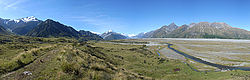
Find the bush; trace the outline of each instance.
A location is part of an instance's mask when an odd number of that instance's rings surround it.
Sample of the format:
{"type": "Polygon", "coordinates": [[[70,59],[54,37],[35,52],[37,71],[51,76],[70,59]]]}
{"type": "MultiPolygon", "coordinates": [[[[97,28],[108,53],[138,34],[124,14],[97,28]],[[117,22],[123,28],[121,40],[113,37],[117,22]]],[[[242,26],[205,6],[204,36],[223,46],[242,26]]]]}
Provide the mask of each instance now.
{"type": "Polygon", "coordinates": [[[64,72],[70,74],[78,75],[82,72],[80,70],[81,66],[79,65],[80,64],[74,63],[63,62],[61,66],[61,67],[63,71],[64,72]]]}

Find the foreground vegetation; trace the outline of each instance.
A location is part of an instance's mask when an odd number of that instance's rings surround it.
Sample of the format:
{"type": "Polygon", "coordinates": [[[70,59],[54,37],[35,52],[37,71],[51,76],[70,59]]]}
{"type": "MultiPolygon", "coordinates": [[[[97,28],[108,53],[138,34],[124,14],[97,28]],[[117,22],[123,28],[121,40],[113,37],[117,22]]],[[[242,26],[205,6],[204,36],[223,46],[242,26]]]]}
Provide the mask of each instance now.
{"type": "MultiPolygon", "coordinates": [[[[239,71],[217,72],[198,72],[194,71],[188,66],[184,63],[178,60],[167,59],[163,56],[159,56],[154,49],[158,46],[151,47],[143,45],[125,45],[91,41],[85,42],[79,42],[75,39],[59,38],[42,38],[30,37],[6,35],[0,35],[0,75],[0,79],[9,80],[27,80],[32,79],[37,80],[45,80],[49,79],[54,80],[84,80],[88,79],[95,80],[118,80],[123,79],[127,80],[144,79],[150,79],[190,80],[202,80],[206,79],[213,80],[218,79],[222,80],[227,79],[250,79],[249,72],[245,71],[239,71]]],[[[139,43],[146,43],[144,42],[136,42],[139,43]]],[[[112,41],[115,42],[120,42],[118,41],[112,41]]],[[[121,41],[127,43],[127,42],[121,41]]]]}

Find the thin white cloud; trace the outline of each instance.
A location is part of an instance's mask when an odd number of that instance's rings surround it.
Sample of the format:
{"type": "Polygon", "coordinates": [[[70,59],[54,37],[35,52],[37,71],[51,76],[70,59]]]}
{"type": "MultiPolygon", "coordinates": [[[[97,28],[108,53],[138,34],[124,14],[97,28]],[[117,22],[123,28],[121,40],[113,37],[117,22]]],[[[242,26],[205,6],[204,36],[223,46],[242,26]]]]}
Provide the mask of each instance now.
{"type": "Polygon", "coordinates": [[[4,0],[0,2],[0,4],[6,5],[4,7],[5,10],[8,10],[9,8],[16,9],[18,8],[17,4],[18,5],[27,1],[29,0],[13,0],[15,1],[11,0],[4,0]]]}
{"type": "Polygon", "coordinates": [[[81,21],[85,23],[93,25],[102,27],[103,28],[115,28],[113,27],[117,28],[122,27],[121,24],[123,23],[119,22],[119,20],[114,19],[106,15],[96,15],[98,16],[90,17],[84,16],[80,16],[66,17],[70,19],[70,20],[81,21]]]}
{"type": "Polygon", "coordinates": [[[132,37],[136,36],[136,34],[127,34],[127,36],[132,37]]]}
{"type": "MultiPolygon", "coordinates": [[[[80,22],[84,25],[88,25],[87,27],[93,27],[90,29],[93,29],[91,30],[97,32],[101,33],[105,32],[111,29],[114,30],[118,31],[122,31],[122,30],[126,29],[127,24],[121,20],[122,19],[112,17],[108,15],[102,14],[98,14],[100,15],[95,15],[89,16],[91,15],[87,16],[88,15],[84,16],[66,16],[64,17],[68,19],[67,20],[75,21],[80,22]]],[[[87,26],[83,26],[85,27],[87,26]]]]}

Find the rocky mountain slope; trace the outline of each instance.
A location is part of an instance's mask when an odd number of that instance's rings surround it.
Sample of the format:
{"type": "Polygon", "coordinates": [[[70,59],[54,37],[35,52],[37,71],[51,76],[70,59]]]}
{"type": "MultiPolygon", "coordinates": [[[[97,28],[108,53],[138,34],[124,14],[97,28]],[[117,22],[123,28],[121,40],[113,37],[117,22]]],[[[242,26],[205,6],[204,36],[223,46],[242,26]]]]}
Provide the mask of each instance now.
{"type": "Polygon", "coordinates": [[[237,28],[232,27],[229,25],[225,23],[220,23],[216,22],[212,23],[206,22],[201,22],[199,23],[193,23],[189,25],[183,25],[179,27],[174,24],[173,23],[168,26],[164,26],[159,29],[143,34],[145,35],[140,34],[139,36],[142,36],[139,38],[221,38],[238,39],[250,39],[250,31],[245,30],[237,28]]]}
{"type": "Polygon", "coordinates": [[[0,34],[9,34],[9,33],[4,27],[0,25],[0,34]]]}
{"type": "Polygon", "coordinates": [[[241,29],[232,27],[229,25],[225,23],[219,23],[215,22],[213,23],[205,22],[202,22],[198,23],[194,23],[189,25],[189,27],[185,26],[181,27],[178,29],[172,32],[172,34],[178,34],[173,36],[172,35],[168,35],[171,37],[184,38],[224,38],[241,39],[249,39],[250,37],[250,32],[246,30],[241,29]],[[184,31],[181,31],[182,30],[184,31]]]}

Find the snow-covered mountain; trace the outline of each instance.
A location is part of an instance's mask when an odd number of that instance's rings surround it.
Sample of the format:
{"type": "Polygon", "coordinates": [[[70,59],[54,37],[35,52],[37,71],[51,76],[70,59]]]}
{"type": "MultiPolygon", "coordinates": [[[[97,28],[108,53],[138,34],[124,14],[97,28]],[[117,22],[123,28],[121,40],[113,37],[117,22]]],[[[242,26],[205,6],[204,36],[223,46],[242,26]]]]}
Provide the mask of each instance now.
{"type": "Polygon", "coordinates": [[[24,35],[39,24],[40,22],[41,24],[42,20],[40,20],[33,16],[29,17],[28,17],[17,19],[12,20],[10,19],[4,19],[0,18],[0,25],[16,34],[23,35],[24,35]]]}
{"type": "Polygon", "coordinates": [[[25,22],[25,23],[33,21],[39,21],[36,17],[32,16],[30,17],[29,17],[18,19],[12,20],[10,21],[15,21],[16,23],[25,22]]]}
{"type": "Polygon", "coordinates": [[[106,40],[112,40],[123,39],[127,39],[128,37],[123,34],[115,32],[112,31],[112,30],[108,30],[110,31],[105,32],[102,34],[101,35],[102,38],[106,40]]]}
{"type": "Polygon", "coordinates": [[[42,21],[33,16],[30,17],[28,17],[17,19],[12,19],[14,20],[10,19],[4,19],[0,18],[0,20],[2,23],[3,24],[9,25],[18,24],[26,23],[31,22],[35,22],[42,21]]]}

